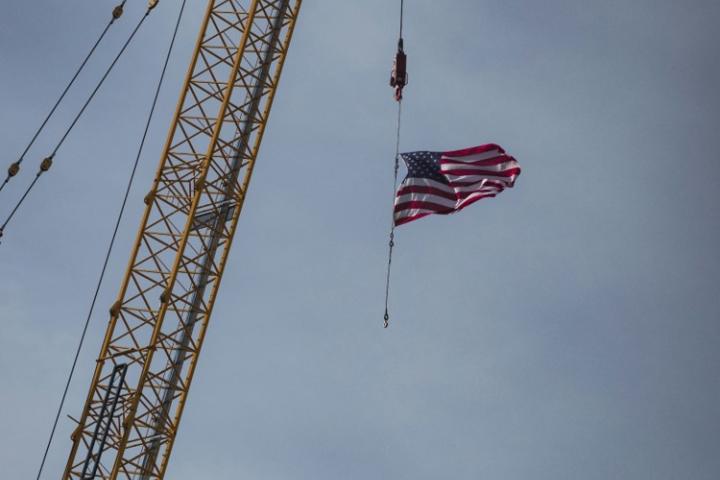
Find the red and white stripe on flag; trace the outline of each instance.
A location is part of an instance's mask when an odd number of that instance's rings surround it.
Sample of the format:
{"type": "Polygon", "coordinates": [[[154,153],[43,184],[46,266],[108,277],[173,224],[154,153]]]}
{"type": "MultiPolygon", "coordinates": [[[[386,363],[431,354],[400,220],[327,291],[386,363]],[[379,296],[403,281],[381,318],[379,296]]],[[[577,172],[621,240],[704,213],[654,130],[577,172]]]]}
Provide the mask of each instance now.
{"type": "Polygon", "coordinates": [[[402,155],[408,167],[408,175],[401,184],[396,194],[395,209],[395,225],[401,225],[431,214],[451,214],[483,198],[494,197],[506,188],[512,188],[521,171],[519,164],[512,156],[507,155],[503,148],[494,143],[480,146],[448,152],[415,152],[402,155]]]}

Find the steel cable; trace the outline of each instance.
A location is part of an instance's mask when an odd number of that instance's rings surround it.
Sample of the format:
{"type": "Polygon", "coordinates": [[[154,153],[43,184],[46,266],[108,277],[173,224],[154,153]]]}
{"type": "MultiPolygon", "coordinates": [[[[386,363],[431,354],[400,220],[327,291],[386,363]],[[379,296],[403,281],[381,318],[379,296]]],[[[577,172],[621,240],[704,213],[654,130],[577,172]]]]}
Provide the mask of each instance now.
{"type": "Polygon", "coordinates": [[[69,388],[76,369],[79,357],[104,279],[109,261],[114,247],[119,229],[127,204],[130,192],[132,188],[139,163],[142,154],[164,80],[169,62],[177,37],[187,0],[183,0],[180,8],[170,44],[168,48],[161,74],[157,85],[142,137],[126,188],[113,231],[106,253],[97,284],[90,305],[68,377],[41,462],[36,480],[40,480],[44,467],[66,399],[69,388]]]}
{"type": "MultiPolygon", "coordinates": [[[[394,210],[394,206],[397,187],[400,151],[402,108],[402,96],[397,97],[398,105],[396,132],[396,146],[394,162],[393,202],[391,229],[390,228],[389,243],[388,260],[386,276],[385,309],[384,318],[384,328],[388,328],[389,324],[389,300],[392,258],[395,244],[394,237],[395,223],[394,210]]],[[[400,7],[399,39],[401,43],[403,39],[404,7],[404,0],[400,0],[400,7]]]]}
{"type": "Polygon", "coordinates": [[[91,49],[82,62],[41,124],[34,134],[17,161],[10,165],[5,180],[0,186],[0,193],[13,177],[18,173],[26,155],[37,139],[69,91],[104,38],[112,25],[122,16],[123,10],[126,0],[123,0],[120,4],[113,9],[111,20],[109,21],[99,37],[93,45],[91,49]]]}
{"type": "MultiPolygon", "coordinates": [[[[394,238],[395,221],[393,208],[390,234],[388,260],[386,282],[385,310],[384,319],[384,328],[388,328],[389,324],[389,306],[390,280],[392,260],[393,250],[395,245],[394,238]]],[[[396,149],[394,167],[393,200],[393,206],[394,204],[396,193],[399,167],[401,128],[402,104],[402,99],[398,103],[397,125],[396,136],[396,149]]]]}
{"type": "Polygon", "coordinates": [[[53,150],[50,156],[43,160],[41,167],[36,176],[21,198],[14,207],[9,215],[0,227],[0,238],[4,235],[5,229],[38,181],[43,174],[48,171],[56,154],[78,122],[118,62],[155,6],[154,5],[148,8],[117,55],[100,80],[97,85],[71,123],[53,150]]]}

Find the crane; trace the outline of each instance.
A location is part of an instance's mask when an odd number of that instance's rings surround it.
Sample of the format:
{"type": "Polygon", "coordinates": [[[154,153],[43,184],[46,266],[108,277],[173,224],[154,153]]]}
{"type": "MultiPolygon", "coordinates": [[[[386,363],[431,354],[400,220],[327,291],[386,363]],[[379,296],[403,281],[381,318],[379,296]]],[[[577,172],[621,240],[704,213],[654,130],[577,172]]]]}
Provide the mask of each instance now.
{"type": "Polygon", "coordinates": [[[72,436],[72,445],[63,476],[63,480],[116,479],[151,480],[164,478],[202,346],[251,178],[302,0],[208,0],[200,31],[152,186],[144,200],[145,208],[117,298],[110,310],[110,317],[84,406],[72,436]]]}

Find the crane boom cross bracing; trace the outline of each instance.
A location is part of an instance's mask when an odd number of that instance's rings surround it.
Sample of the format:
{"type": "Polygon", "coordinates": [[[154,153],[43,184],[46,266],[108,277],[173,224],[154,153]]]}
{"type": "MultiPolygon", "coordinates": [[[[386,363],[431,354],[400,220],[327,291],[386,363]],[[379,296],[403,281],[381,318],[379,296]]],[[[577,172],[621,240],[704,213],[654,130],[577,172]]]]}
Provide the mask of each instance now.
{"type": "Polygon", "coordinates": [[[146,196],[146,207],[117,300],[113,307],[87,399],[75,433],[63,479],[163,479],[238,221],[302,0],[210,0],[151,192],[146,196]]]}

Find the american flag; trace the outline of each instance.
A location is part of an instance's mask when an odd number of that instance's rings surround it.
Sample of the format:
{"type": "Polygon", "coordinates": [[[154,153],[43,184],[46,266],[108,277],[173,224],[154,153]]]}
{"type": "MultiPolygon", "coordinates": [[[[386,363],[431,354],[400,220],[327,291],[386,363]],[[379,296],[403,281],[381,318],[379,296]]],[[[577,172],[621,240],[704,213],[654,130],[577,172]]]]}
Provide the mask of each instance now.
{"type": "Polygon", "coordinates": [[[437,152],[421,151],[401,154],[409,172],[396,193],[394,215],[395,225],[401,225],[431,214],[451,214],[483,198],[494,197],[506,188],[511,188],[521,171],[518,162],[495,143],[460,150],[447,152],[437,152]]]}

